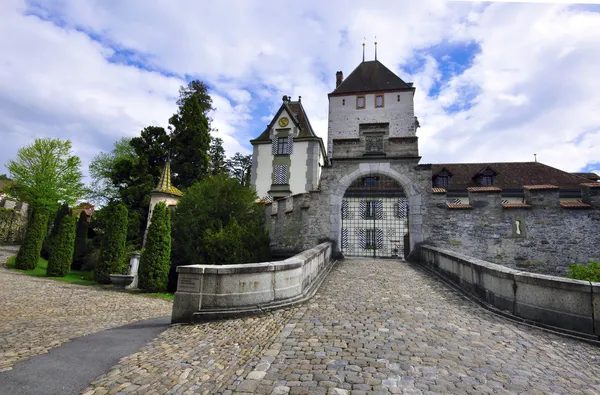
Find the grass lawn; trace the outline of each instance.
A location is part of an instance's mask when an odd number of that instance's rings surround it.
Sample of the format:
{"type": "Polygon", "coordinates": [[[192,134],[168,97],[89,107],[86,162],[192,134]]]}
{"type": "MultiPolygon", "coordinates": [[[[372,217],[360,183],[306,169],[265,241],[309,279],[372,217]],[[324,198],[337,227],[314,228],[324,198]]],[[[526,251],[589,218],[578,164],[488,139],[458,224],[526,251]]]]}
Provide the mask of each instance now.
{"type": "MultiPolygon", "coordinates": [[[[36,268],[32,270],[24,270],[26,271],[18,270],[25,274],[37,277],[45,277],[56,280],[63,281],[75,284],[86,285],[97,285],[98,283],[93,280],[93,273],[91,272],[71,270],[65,277],[48,277],[46,276],[46,272],[48,261],[40,257],[36,268]]],[[[7,262],[7,268],[17,270],[15,267],[16,256],[12,256],[7,262]]]]}
{"type": "MultiPolygon", "coordinates": [[[[82,271],[72,270],[64,277],[47,277],[46,275],[47,261],[41,257],[38,259],[38,263],[36,269],[23,271],[15,268],[16,255],[8,259],[7,264],[8,268],[14,270],[24,273],[24,274],[36,277],[43,277],[55,280],[82,285],[101,285],[93,280],[93,272],[89,271],[82,271]]],[[[174,295],[170,293],[148,293],[138,290],[131,291],[131,293],[139,294],[145,296],[159,298],[172,301],[174,297],[174,295]]],[[[112,287],[112,285],[102,285],[104,287],[112,287]]]]}

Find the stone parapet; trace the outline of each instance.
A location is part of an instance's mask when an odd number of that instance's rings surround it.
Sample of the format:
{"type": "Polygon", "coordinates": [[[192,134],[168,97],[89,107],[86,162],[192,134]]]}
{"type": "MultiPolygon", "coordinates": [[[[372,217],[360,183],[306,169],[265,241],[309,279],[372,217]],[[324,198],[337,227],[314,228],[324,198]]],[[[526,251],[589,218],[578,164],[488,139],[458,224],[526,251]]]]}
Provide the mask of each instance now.
{"type": "Polygon", "coordinates": [[[456,284],[464,291],[474,295],[483,302],[510,315],[545,327],[556,328],[597,340],[600,334],[599,318],[600,298],[600,283],[596,283],[525,272],[516,270],[451,251],[430,246],[424,244],[420,249],[420,263],[456,284]]]}
{"type": "Polygon", "coordinates": [[[178,267],[178,284],[174,299],[172,318],[172,323],[191,322],[198,322],[212,319],[260,313],[266,310],[284,307],[307,299],[315,292],[333,264],[331,257],[332,243],[326,242],[283,261],[225,265],[191,265],[178,267]]]}

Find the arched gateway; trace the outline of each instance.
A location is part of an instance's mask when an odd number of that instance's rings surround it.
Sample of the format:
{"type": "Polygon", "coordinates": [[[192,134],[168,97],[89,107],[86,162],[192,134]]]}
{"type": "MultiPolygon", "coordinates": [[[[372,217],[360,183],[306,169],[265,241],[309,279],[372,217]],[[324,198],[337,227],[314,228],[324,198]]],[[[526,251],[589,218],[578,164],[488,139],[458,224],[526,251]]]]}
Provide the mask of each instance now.
{"type": "Polygon", "coordinates": [[[408,248],[408,232],[409,228],[408,219],[409,206],[407,197],[403,188],[396,180],[384,174],[378,173],[370,173],[356,179],[346,190],[343,197],[341,207],[341,232],[340,249],[345,256],[397,258],[403,258],[405,254],[405,243],[408,248]]]}

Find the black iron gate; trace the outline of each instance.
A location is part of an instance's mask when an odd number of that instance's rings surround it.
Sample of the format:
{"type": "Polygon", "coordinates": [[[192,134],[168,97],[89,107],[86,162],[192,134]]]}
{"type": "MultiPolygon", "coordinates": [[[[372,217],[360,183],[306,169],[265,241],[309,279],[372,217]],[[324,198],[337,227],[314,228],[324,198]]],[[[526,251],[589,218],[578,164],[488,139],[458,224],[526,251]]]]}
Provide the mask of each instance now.
{"type": "Polygon", "coordinates": [[[377,174],[371,174],[356,180],[347,190],[343,198],[342,205],[341,249],[345,256],[404,258],[405,253],[405,238],[408,234],[408,201],[403,189],[399,183],[388,176],[377,174]]]}

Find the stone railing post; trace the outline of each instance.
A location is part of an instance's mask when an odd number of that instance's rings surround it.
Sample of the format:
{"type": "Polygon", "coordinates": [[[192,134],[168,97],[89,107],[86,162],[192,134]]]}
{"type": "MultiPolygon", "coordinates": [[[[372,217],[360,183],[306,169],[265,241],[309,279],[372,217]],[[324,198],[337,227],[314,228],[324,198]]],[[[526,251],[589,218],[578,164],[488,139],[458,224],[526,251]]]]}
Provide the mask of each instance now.
{"type": "Polygon", "coordinates": [[[173,308],[171,322],[175,323],[192,322],[193,318],[193,313],[200,310],[202,301],[203,284],[204,268],[198,265],[192,265],[190,266],[183,266],[177,267],[178,277],[177,289],[174,298],[173,308]]]}

